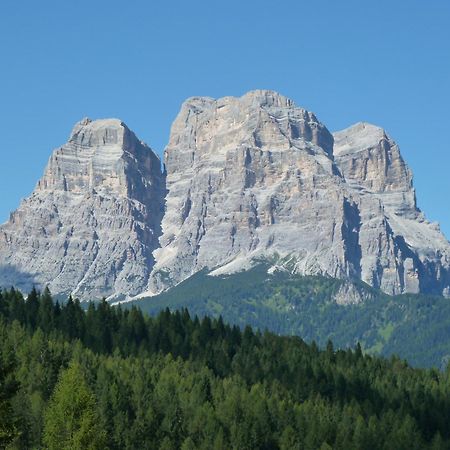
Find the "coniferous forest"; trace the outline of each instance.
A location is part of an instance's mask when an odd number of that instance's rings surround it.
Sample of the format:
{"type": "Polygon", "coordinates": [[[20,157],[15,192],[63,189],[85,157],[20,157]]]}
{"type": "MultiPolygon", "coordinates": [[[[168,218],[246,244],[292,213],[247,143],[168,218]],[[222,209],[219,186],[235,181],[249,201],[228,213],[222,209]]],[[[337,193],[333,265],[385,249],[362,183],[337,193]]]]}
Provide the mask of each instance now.
{"type": "Polygon", "coordinates": [[[248,324],[255,329],[267,329],[281,335],[299,335],[307,342],[315,341],[324,348],[329,338],[337,348],[350,348],[359,343],[365,352],[389,357],[394,354],[404,358],[414,367],[437,367],[444,370],[450,360],[450,302],[443,296],[427,294],[407,294],[390,296],[359,281],[353,280],[353,284],[365,299],[359,303],[342,305],[337,303],[335,296],[345,281],[321,276],[303,276],[280,271],[267,274],[271,264],[262,263],[250,269],[225,276],[210,276],[206,270],[193,275],[178,285],[155,296],[132,301],[126,306],[135,305],[152,316],[168,306],[172,310],[187,308],[192,315],[216,317],[222,316],[225,322],[243,327],[248,324]]]}
{"type": "Polygon", "coordinates": [[[90,304],[85,311],[78,301],[70,299],[62,305],[53,301],[49,292],[32,291],[25,300],[20,292],[13,290],[0,292],[0,448],[17,449],[266,449],[392,449],[450,449],[450,371],[412,368],[396,357],[385,359],[364,354],[358,344],[354,349],[335,350],[331,342],[321,349],[315,343],[307,344],[298,337],[287,337],[224,324],[221,318],[216,319],[191,317],[187,310],[172,312],[164,310],[155,317],[144,315],[138,308],[124,309],[103,303],[90,304]]]}

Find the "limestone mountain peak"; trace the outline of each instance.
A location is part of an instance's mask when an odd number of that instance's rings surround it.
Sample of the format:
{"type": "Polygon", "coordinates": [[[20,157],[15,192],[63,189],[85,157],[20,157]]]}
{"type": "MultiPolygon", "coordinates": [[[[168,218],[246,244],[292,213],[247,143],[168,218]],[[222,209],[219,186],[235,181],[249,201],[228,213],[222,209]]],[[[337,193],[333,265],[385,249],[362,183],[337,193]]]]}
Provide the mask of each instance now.
{"type": "Polygon", "coordinates": [[[128,295],[138,294],[147,281],[154,262],[152,254],[158,243],[165,191],[165,183],[159,158],[148,146],[144,144],[118,119],[105,119],[97,120],[83,119],[74,128],[67,143],[55,149],[40,180],[31,196],[23,201],[7,223],[0,228],[0,253],[2,257],[0,268],[1,286],[14,285],[27,291],[34,285],[42,288],[47,284],[55,295],[74,294],[83,299],[88,297],[99,298],[113,294],[128,295]]]}
{"type": "Polygon", "coordinates": [[[333,135],[335,142],[335,147],[334,152],[335,156],[340,156],[349,153],[355,153],[359,151],[364,150],[373,146],[378,145],[381,140],[391,140],[384,129],[376,125],[366,122],[359,122],[341,131],[333,133],[333,135]]]}
{"type": "Polygon", "coordinates": [[[332,135],[313,113],[298,106],[289,98],[269,90],[254,90],[240,97],[191,97],[184,102],[173,124],[164,156],[164,173],[158,156],[119,119],[82,120],[76,124],[68,141],[53,152],[46,169],[33,194],[22,202],[9,221],[0,227],[0,286],[14,285],[25,290],[33,286],[49,286],[54,294],[73,294],[87,300],[104,297],[117,298],[167,289],[203,269],[215,274],[225,274],[249,268],[263,260],[291,272],[361,280],[390,294],[406,292],[426,292],[450,294],[450,244],[435,225],[429,223],[416,205],[411,171],[404,160],[396,143],[381,127],[361,122],[332,135]]]}

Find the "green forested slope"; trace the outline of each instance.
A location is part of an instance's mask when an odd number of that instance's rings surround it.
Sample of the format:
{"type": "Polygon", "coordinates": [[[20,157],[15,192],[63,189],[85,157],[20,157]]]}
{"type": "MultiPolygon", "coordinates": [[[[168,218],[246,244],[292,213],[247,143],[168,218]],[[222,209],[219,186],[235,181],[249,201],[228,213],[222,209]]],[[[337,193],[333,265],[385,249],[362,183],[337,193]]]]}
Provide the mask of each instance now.
{"type": "Polygon", "coordinates": [[[415,366],[444,368],[450,356],[450,300],[439,296],[414,295],[388,296],[361,283],[358,287],[369,294],[370,298],[362,304],[346,306],[337,305],[332,298],[342,282],[338,280],[324,277],[301,277],[279,272],[268,276],[266,266],[261,265],[250,270],[224,277],[212,277],[203,272],[195,275],[174,288],[157,296],[136,301],[131,303],[151,314],[156,314],[162,309],[168,307],[172,309],[188,308],[191,313],[199,315],[222,316],[226,322],[243,326],[247,324],[262,330],[266,329],[279,334],[297,335],[308,342],[316,341],[322,347],[330,338],[337,347],[346,348],[360,342],[364,351],[388,356],[396,353],[415,366]]]}
{"type": "Polygon", "coordinates": [[[225,325],[221,319],[192,318],[186,310],[173,313],[165,310],[156,317],[145,316],[136,308],[125,310],[114,308],[103,302],[84,311],[77,302],[70,301],[63,306],[53,303],[48,291],[42,295],[32,292],[26,302],[16,290],[0,294],[0,418],[0,447],[16,448],[77,449],[331,449],[450,449],[450,372],[412,368],[398,358],[384,359],[363,354],[359,345],[353,350],[334,350],[331,342],[321,351],[315,344],[309,345],[297,337],[283,337],[225,325]]]}

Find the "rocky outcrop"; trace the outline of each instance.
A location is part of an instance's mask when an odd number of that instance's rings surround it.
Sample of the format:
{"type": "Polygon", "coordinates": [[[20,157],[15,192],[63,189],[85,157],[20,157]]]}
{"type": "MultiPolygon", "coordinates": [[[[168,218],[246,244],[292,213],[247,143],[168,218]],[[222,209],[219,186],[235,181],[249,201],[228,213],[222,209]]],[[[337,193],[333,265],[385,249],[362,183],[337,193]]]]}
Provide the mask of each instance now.
{"type": "Polygon", "coordinates": [[[152,252],[157,247],[163,208],[165,183],[159,158],[120,121],[115,119],[92,121],[86,118],[75,126],[67,143],[53,152],[43,176],[32,195],[23,201],[18,209],[12,213],[9,221],[0,227],[0,282],[2,286],[14,285],[24,290],[29,290],[33,284],[41,288],[47,284],[54,294],[65,295],[72,294],[82,299],[92,299],[116,295],[125,296],[138,294],[146,283],[154,262],[152,252]]]}
{"type": "MultiPolygon", "coordinates": [[[[32,285],[48,285],[54,293],[64,295],[71,293],[83,299],[106,297],[117,299],[140,294],[153,294],[177,284],[202,269],[207,269],[213,276],[247,269],[263,261],[280,270],[301,274],[317,274],[349,280],[359,279],[387,293],[420,292],[450,294],[450,245],[437,226],[428,222],[416,205],[411,173],[401,156],[397,145],[381,128],[362,123],[332,135],[314,114],[296,106],[291,100],[271,91],[252,91],[240,98],[228,97],[217,99],[198,97],[187,99],[174,123],[165,155],[165,173],[161,171],[159,158],[119,120],[83,121],[76,125],[67,144],[56,150],[34,192],[11,216],[10,221],[0,227],[0,286],[15,285],[27,291],[32,285]]],[[[340,303],[354,303],[364,300],[351,282],[346,282],[335,298],[340,303]]]]}
{"type": "Polygon", "coordinates": [[[355,305],[370,301],[374,299],[373,295],[366,289],[358,285],[354,282],[347,280],[343,282],[332,296],[333,301],[342,306],[355,305]]]}

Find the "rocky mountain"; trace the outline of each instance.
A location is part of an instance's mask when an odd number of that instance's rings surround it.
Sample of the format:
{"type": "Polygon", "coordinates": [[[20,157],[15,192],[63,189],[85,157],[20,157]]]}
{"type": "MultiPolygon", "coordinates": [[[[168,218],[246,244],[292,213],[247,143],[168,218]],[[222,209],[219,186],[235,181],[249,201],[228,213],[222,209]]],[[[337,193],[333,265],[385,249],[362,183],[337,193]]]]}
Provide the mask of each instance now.
{"type": "Polygon", "coordinates": [[[107,297],[113,294],[120,296],[124,293],[131,295],[138,294],[146,284],[154,262],[152,253],[158,245],[165,192],[165,182],[159,158],[120,121],[115,119],[93,121],[86,119],[75,125],[68,142],[53,152],[44,174],[32,195],[23,201],[17,210],[11,214],[10,220],[0,228],[0,281],[2,286],[12,285],[27,291],[34,285],[41,287],[48,285],[53,293],[66,296],[71,293],[82,299],[107,297]]]}
{"type": "Polygon", "coordinates": [[[340,278],[358,278],[390,294],[406,292],[424,292],[449,293],[450,245],[435,225],[428,223],[416,206],[411,173],[404,162],[397,146],[382,129],[366,124],[358,124],[333,136],[313,114],[297,106],[290,100],[272,91],[253,91],[240,98],[228,97],[216,100],[209,98],[191,98],[185,102],[173,125],[165,156],[168,196],[162,227],[161,248],[155,252],[156,262],[150,282],[150,294],[179,282],[205,267],[213,269],[213,274],[224,274],[248,268],[261,259],[272,259],[274,267],[300,274],[317,274],[340,278]]]}
{"type": "Polygon", "coordinates": [[[195,96],[184,103],[173,125],[164,157],[165,172],[161,171],[159,158],[118,120],[84,121],[77,124],[67,144],[56,150],[35,191],[0,229],[0,285],[13,284],[25,289],[33,284],[48,285],[55,294],[73,293],[83,299],[105,297],[116,298],[157,293],[179,283],[202,269],[221,275],[248,269],[261,261],[270,262],[271,270],[361,280],[390,294],[406,292],[428,292],[450,295],[450,245],[437,226],[428,222],[416,205],[411,173],[401,156],[397,145],[381,128],[362,123],[332,135],[313,113],[298,107],[289,99],[271,91],[252,91],[242,97],[209,98],[195,96]]]}

